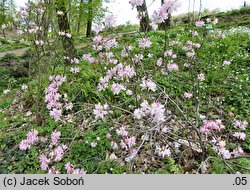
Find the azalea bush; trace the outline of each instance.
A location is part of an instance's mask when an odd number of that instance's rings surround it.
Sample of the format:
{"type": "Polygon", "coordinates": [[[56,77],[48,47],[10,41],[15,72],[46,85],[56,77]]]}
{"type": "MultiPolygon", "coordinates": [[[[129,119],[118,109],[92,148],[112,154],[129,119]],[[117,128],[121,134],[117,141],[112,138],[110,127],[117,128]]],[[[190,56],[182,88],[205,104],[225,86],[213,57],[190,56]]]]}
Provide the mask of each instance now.
{"type": "MultiPolygon", "coordinates": [[[[205,23],[211,23],[215,29],[219,20],[215,18],[197,21],[193,26],[179,27],[164,31],[154,31],[147,33],[138,33],[125,37],[121,37],[114,33],[113,37],[101,31],[106,30],[110,31],[115,30],[115,15],[107,14],[104,19],[105,24],[97,23],[93,26],[95,34],[91,43],[92,47],[82,50],[85,52],[75,57],[67,57],[60,51],[56,52],[56,57],[66,61],[59,61],[56,65],[52,64],[35,79],[22,86],[20,93],[20,104],[24,105],[18,113],[24,118],[13,126],[16,114],[10,109],[3,108],[4,123],[2,129],[9,135],[4,138],[2,132],[1,149],[6,153],[1,160],[3,164],[2,171],[10,173],[64,173],[73,174],[96,173],[235,173],[239,172],[248,173],[250,164],[249,155],[250,147],[249,132],[249,71],[248,62],[249,35],[242,35],[242,41],[235,40],[234,30],[224,31],[214,30],[209,32],[205,27],[205,23]],[[41,113],[42,125],[33,123],[41,113]],[[31,96],[35,97],[36,104],[32,106],[31,96]],[[17,151],[6,151],[10,147],[17,151]],[[21,164],[29,166],[26,170],[21,164]],[[13,117],[6,118],[6,113],[13,117]],[[10,132],[12,128],[15,132],[10,132]]],[[[168,18],[169,13],[176,11],[180,5],[176,0],[166,0],[162,6],[153,13],[151,26],[156,30],[158,25],[168,18]]],[[[46,49],[49,41],[40,40],[36,39],[38,34],[35,30],[33,38],[35,47],[46,49]]],[[[65,31],[59,31],[59,36],[71,38],[71,34],[65,31]]],[[[140,6],[144,1],[130,1],[132,7],[140,6]]],[[[49,55],[43,55],[44,51],[40,55],[50,62],[49,55]]],[[[3,96],[7,96],[11,90],[6,89],[3,96]]]]}

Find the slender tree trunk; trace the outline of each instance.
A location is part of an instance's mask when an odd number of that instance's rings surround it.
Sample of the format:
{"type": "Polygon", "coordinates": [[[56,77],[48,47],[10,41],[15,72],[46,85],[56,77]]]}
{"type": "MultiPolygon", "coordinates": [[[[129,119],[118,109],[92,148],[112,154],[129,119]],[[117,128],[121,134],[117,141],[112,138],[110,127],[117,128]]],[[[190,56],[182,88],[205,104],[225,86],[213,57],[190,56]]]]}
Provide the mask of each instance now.
{"type": "MultiPolygon", "coordinates": [[[[70,28],[69,21],[67,15],[66,9],[66,5],[64,0],[57,0],[56,3],[56,7],[57,11],[63,11],[64,14],[62,15],[57,15],[58,20],[59,30],[64,32],[66,33],[70,33],[70,28]]],[[[76,50],[73,42],[72,37],[70,38],[66,36],[62,36],[62,43],[64,50],[64,55],[69,57],[72,58],[76,56],[76,50]]]]}
{"type": "Polygon", "coordinates": [[[80,1],[79,12],[79,16],[77,26],[77,34],[79,34],[80,33],[81,21],[83,14],[83,0],[80,1]]]}
{"type": "Polygon", "coordinates": [[[146,0],[144,0],[144,2],[142,6],[138,6],[137,9],[138,14],[143,14],[145,15],[141,18],[140,23],[140,31],[143,32],[147,32],[151,30],[153,28],[150,26],[150,22],[148,13],[146,4],[146,0]]]}
{"type": "Polygon", "coordinates": [[[191,12],[190,14],[191,10],[190,11],[191,7],[191,0],[189,0],[188,11],[188,20],[190,23],[191,19],[191,12]]]}
{"type": "MultiPolygon", "coordinates": [[[[2,8],[3,20],[3,24],[5,24],[5,1],[7,0],[2,0],[2,8]]],[[[5,39],[6,37],[5,30],[6,29],[2,28],[2,32],[5,39]]]]}
{"type": "Polygon", "coordinates": [[[92,23],[93,19],[93,9],[92,0],[89,0],[88,3],[88,16],[87,25],[86,36],[89,37],[91,36],[92,23]]]}
{"type": "Polygon", "coordinates": [[[195,21],[195,0],[193,0],[193,21],[195,21]]]}
{"type": "Polygon", "coordinates": [[[201,16],[202,12],[202,0],[200,0],[200,5],[199,10],[198,19],[200,19],[202,15],[201,16]]]}

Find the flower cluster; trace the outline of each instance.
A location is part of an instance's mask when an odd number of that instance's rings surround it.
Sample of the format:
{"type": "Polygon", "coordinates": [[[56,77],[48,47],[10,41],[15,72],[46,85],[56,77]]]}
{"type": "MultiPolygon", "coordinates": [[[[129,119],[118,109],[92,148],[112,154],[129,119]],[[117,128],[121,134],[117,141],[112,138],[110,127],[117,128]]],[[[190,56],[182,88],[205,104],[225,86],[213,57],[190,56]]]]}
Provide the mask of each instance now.
{"type": "MultiPolygon", "coordinates": [[[[129,65],[125,65],[126,63],[123,64],[121,63],[108,70],[106,76],[100,78],[98,88],[99,91],[102,91],[108,88],[109,84],[110,81],[116,79],[114,80],[120,81],[125,79],[127,80],[132,78],[137,75],[134,69],[134,68],[129,65]]],[[[111,91],[116,95],[120,93],[123,89],[123,91],[128,90],[123,84],[112,82],[111,91]]]]}
{"type": "Polygon", "coordinates": [[[157,25],[157,24],[165,22],[166,19],[168,19],[169,15],[170,14],[177,10],[180,6],[180,4],[178,0],[164,0],[164,2],[162,6],[160,7],[158,11],[154,11],[152,16],[153,20],[153,24],[151,25],[157,25]]]}
{"type": "Polygon", "coordinates": [[[149,39],[145,38],[143,38],[139,40],[139,47],[142,48],[150,47],[152,43],[149,39]]]}
{"type": "Polygon", "coordinates": [[[86,171],[83,169],[78,168],[74,168],[74,166],[69,162],[68,162],[65,164],[65,168],[67,172],[67,174],[86,174],[86,171]]]}
{"type": "Polygon", "coordinates": [[[132,10],[134,7],[141,6],[142,6],[144,2],[143,0],[132,0],[129,2],[132,6],[132,10]]]}
{"type": "Polygon", "coordinates": [[[105,19],[104,23],[105,21],[105,25],[107,28],[111,28],[115,26],[116,22],[116,16],[111,13],[108,13],[107,16],[106,14],[104,19],[105,19]]]}
{"type": "Polygon", "coordinates": [[[65,36],[69,38],[73,37],[72,36],[71,34],[63,31],[60,31],[58,32],[59,36],[65,36]]]}
{"type": "Polygon", "coordinates": [[[167,156],[170,156],[171,154],[171,152],[168,146],[161,146],[163,147],[156,146],[156,153],[157,153],[159,157],[164,158],[167,156]]]}
{"type": "Polygon", "coordinates": [[[159,124],[163,123],[165,120],[165,116],[164,114],[165,110],[164,106],[160,103],[159,102],[155,102],[150,105],[148,103],[145,99],[140,105],[140,108],[134,110],[134,117],[139,120],[145,117],[149,117],[154,123],[159,124]]]}
{"type": "Polygon", "coordinates": [[[59,121],[62,114],[62,103],[59,102],[59,101],[62,96],[59,92],[59,86],[63,84],[66,80],[66,77],[63,77],[59,75],[55,76],[57,77],[51,76],[49,78],[51,82],[51,84],[46,88],[45,93],[46,93],[45,98],[45,102],[47,103],[47,107],[50,111],[50,115],[55,121],[59,121]]]}
{"type": "Polygon", "coordinates": [[[33,130],[29,132],[28,132],[26,136],[27,137],[24,141],[23,139],[19,145],[19,149],[22,150],[26,150],[28,149],[37,142],[38,142],[39,138],[38,140],[38,132],[37,130],[33,130]]]}
{"type": "Polygon", "coordinates": [[[94,109],[93,112],[94,116],[95,114],[95,119],[99,119],[99,118],[103,120],[105,117],[106,116],[111,113],[112,113],[112,110],[109,110],[109,108],[108,104],[101,105],[101,103],[97,103],[99,104],[96,104],[94,109]]]}
{"type": "Polygon", "coordinates": [[[145,77],[144,79],[143,77],[142,82],[140,85],[142,90],[143,90],[147,89],[153,91],[154,93],[157,89],[157,85],[150,79],[145,80],[145,77]]]}
{"type": "Polygon", "coordinates": [[[207,134],[211,134],[213,132],[220,131],[224,129],[225,129],[225,127],[222,123],[222,121],[218,119],[219,120],[212,121],[214,120],[205,120],[204,119],[203,124],[200,128],[201,133],[207,134]]]}

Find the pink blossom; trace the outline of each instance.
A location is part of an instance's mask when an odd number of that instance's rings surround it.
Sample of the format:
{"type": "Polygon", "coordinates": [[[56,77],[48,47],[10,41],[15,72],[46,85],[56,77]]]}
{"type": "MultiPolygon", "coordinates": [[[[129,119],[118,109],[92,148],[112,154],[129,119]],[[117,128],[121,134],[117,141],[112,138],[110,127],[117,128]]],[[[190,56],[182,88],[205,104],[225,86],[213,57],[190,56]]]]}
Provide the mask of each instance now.
{"type": "Polygon", "coordinates": [[[185,92],[184,95],[185,98],[189,99],[193,97],[193,94],[189,92],[185,92]]]}
{"type": "Polygon", "coordinates": [[[114,15],[110,13],[106,15],[105,16],[104,20],[105,18],[105,25],[107,28],[111,28],[115,26],[116,20],[116,19],[115,15],[114,15]]]}
{"type": "Polygon", "coordinates": [[[247,121],[243,121],[243,122],[239,120],[236,120],[235,122],[235,126],[241,129],[245,130],[248,125],[248,122],[247,121]]]}
{"type": "Polygon", "coordinates": [[[32,145],[38,142],[39,138],[38,140],[38,131],[36,130],[31,130],[33,131],[29,131],[26,136],[27,137],[24,141],[23,139],[19,145],[19,149],[22,150],[26,150],[30,148],[31,148],[32,145]]]}
{"type": "Polygon", "coordinates": [[[109,109],[108,104],[104,104],[103,106],[99,103],[95,105],[95,109],[93,111],[94,116],[95,114],[95,119],[100,119],[98,118],[103,119],[104,119],[104,117],[110,113],[109,109]]]}
{"type": "Polygon", "coordinates": [[[100,24],[96,24],[93,26],[93,30],[95,34],[97,34],[102,31],[102,25],[100,24]]]}
{"type": "Polygon", "coordinates": [[[19,149],[24,151],[25,150],[29,149],[31,146],[29,141],[27,140],[22,140],[20,144],[19,145],[19,149]]]}
{"type": "Polygon", "coordinates": [[[143,38],[139,40],[139,47],[143,48],[150,47],[152,43],[149,39],[145,38],[143,38]]]}
{"type": "Polygon", "coordinates": [[[155,83],[150,79],[145,80],[143,77],[142,82],[140,85],[142,88],[142,90],[148,89],[153,91],[154,93],[157,89],[157,87],[155,83]]]}
{"type": "Polygon", "coordinates": [[[161,58],[160,57],[157,61],[156,65],[160,67],[163,63],[163,59],[161,58]]]}
{"type": "Polygon", "coordinates": [[[165,158],[166,156],[170,156],[171,154],[171,152],[169,148],[167,147],[169,146],[161,146],[163,147],[156,146],[156,153],[157,153],[159,157],[165,158]]]}
{"type": "Polygon", "coordinates": [[[223,65],[230,65],[232,63],[230,61],[224,60],[223,63],[223,65]]]}
{"type": "Polygon", "coordinates": [[[246,134],[242,132],[235,132],[233,135],[234,137],[241,140],[245,140],[246,138],[246,134]]]}
{"type": "Polygon", "coordinates": [[[178,65],[172,62],[169,62],[167,65],[168,72],[169,70],[170,72],[173,71],[178,71],[179,69],[178,65]]]}
{"type": "Polygon", "coordinates": [[[213,23],[213,24],[217,24],[219,21],[219,19],[218,18],[214,18],[213,23]]]}
{"type": "Polygon", "coordinates": [[[144,2],[143,0],[132,0],[129,2],[132,6],[132,10],[134,7],[141,6],[142,6],[144,2]]]}
{"type": "Polygon", "coordinates": [[[204,73],[200,73],[198,76],[198,80],[203,81],[205,80],[205,76],[204,73]]]}
{"type": "Polygon", "coordinates": [[[70,162],[67,162],[65,165],[65,169],[67,170],[67,174],[86,174],[86,171],[83,169],[78,168],[74,168],[74,166],[72,166],[70,162]]]}
{"type": "Polygon", "coordinates": [[[173,55],[173,51],[171,50],[166,51],[164,53],[164,57],[171,56],[173,55]]]}
{"type": "Polygon", "coordinates": [[[51,144],[53,145],[57,144],[58,141],[61,135],[61,132],[56,130],[52,132],[51,137],[51,144]]]}
{"type": "Polygon", "coordinates": [[[79,73],[80,71],[81,70],[77,67],[72,67],[70,70],[70,72],[75,73],[79,73]]]}
{"type": "Polygon", "coordinates": [[[125,138],[124,142],[127,144],[128,148],[130,148],[136,144],[136,138],[137,137],[133,136],[131,137],[127,138],[129,137],[125,138]]]}
{"type": "Polygon", "coordinates": [[[126,89],[124,85],[116,83],[113,83],[111,87],[112,92],[116,95],[118,95],[123,89],[125,92],[126,89]]]}
{"type": "Polygon", "coordinates": [[[41,170],[47,170],[48,166],[49,162],[50,164],[50,159],[47,158],[44,154],[40,154],[40,156],[39,157],[41,170]]]}
{"type": "Polygon", "coordinates": [[[50,115],[55,121],[59,121],[62,114],[62,110],[59,110],[54,108],[54,109],[50,111],[50,115]]]}
{"type": "Polygon", "coordinates": [[[204,21],[200,20],[198,21],[196,21],[195,25],[197,26],[195,27],[200,27],[205,26],[205,25],[204,21]]]}
{"type": "Polygon", "coordinates": [[[192,34],[192,36],[198,36],[199,35],[197,31],[193,31],[192,34]]]}

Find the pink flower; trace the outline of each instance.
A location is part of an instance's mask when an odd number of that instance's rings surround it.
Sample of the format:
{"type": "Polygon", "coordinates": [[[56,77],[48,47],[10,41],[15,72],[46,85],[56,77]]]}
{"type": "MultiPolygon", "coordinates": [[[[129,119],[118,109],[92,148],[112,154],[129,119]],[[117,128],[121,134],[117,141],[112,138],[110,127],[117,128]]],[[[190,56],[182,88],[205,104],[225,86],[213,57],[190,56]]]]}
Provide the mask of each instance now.
{"type": "Polygon", "coordinates": [[[199,35],[197,31],[193,31],[192,34],[192,36],[198,36],[199,35]]]}
{"type": "Polygon", "coordinates": [[[123,141],[127,144],[128,148],[130,148],[136,144],[136,137],[132,136],[132,137],[127,138],[123,141]]]}
{"type": "Polygon", "coordinates": [[[25,150],[29,149],[31,146],[28,140],[22,140],[20,144],[19,145],[19,149],[24,151],[25,150]]]}
{"type": "Polygon", "coordinates": [[[142,90],[144,90],[148,88],[148,89],[153,91],[154,93],[157,89],[157,87],[155,83],[150,79],[145,80],[143,77],[142,82],[140,85],[142,88],[142,90]]]}
{"type": "Polygon", "coordinates": [[[195,27],[200,27],[205,26],[205,25],[204,21],[198,20],[200,21],[196,21],[195,25],[197,26],[195,27]]]}
{"type": "Polygon", "coordinates": [[[80,71],[81,70],[77,67],[72,67],[70,70],[70,72],[75,73],[79,73],[80,71]]]}
{"type": "Polygon", "coordinates": [[[132,95],[133,93],[131,90],[127,90],[126,93],[128,95],[132,95]]]}
{"type": "Polygon", "coordinates": [[[62,114],[62,110],[59,110],[54,108],[51,112],[50,110],[50,115],[55,121],[59,121],[62,114]]]}
{"type": "MultiPolygon", "coordinates": [[[[93,43],[96,45],[98,45],[102,43],[103,41],[103,40],[102,36],[98,35],[100,36],[95,36],[93,39],[93,43]]],[[[87,56],[88,59],[90,56],[90,54],[86,54],[83,56],[87,56]]]]}
{"type": "Polygon", "coordinates": [[[246,134],[242,132],[236,132],[232,135],[238,139],[243,140],[247,139],[246,138],[246,134]]]}
{"type": "Polygon", "coordinates": [[[39,157],[41,170],[47,170],[48,166],[49,162],[50,164],[50,159],[49,159],[43,154],[42,153],[39,157]]]}
{"type": "Polygon", "coordinates": [[[156,153],[157,153],[159,157],[165,158],[166,156],[170,156],[171,154],[171,152],[169,148],[167,147],[169,146],[163,146],[161,147],[157,146],[156,149],[156,153]]]}
{"type": "Polygon", "coordinates": [[[227,151],[225,148],[221,148],[220,150],[219,148],[219,154],[223,156],[225,159],[229,159],[231,156],[231,154],[228,149],[227,151]]]}
{"type": "Polygon", "coordinates": [[[51,138],[51,144],[53,145],[57,144],[58,141],[61,135],[61,132],[56,130],[53,132],[52,131],[51,138]]]}
{"type": "Polygon", "coordinates": [[[198,76],[198,80],[203,81],[205,80],[205,76],[204,73],[200,73],[198,76]]]}
{"type": "Polygon", "coordinates": [[[220,141],[219,140],[218,145],[220,148],[224,148],[226,146],[226,142],[224,141],[220,141]]]}
{"type": "Polygon", "coordinates": [[[144,2],[143,0],[132,0],[129,2],[132,6],[132,10],[134,7],[141,6],[142,6],[144,2]]]}
{"type": "Polygon", "coordinates": [[[189,99],[193,97],[193,94],[189,92],[185,92],[184,95],[185,98],[189,99]]]}
{"type": "Polygon", "coordinates": [[[179,69],[178,65],[171,62],[170,61],[167,65],[167,69],[171,72],[172,71],[178,71],[179,69]]]}
{"type": "Polygon", "coordinates": [[[223,65],[230,65],[232,63],[229,61],[225,60],[224,62],[223,60],[223,65]]]}
{"type": "Polygon", "coordinates": [[[111,87],[112,92],[116,95],[118,95],[123,89],[125,92],[126,89],[124,85],[116,83],[113,83],[111,87]]]}
{"type": "Polygon", "coordinates": [[[173,51],[171,50],[166,51],[164,53],[164,57],[171,56],[173,55],[173,51]]]}
{"type": "Polygon", "coordinates": [[[243,122],[239,120],[236,120],[235,122],[235,126],[241,129],[245,130],[248,125],[248,122],[247,121],[243,121],[243,122]]]}
{"type": "Polygon", "coordinates": [[[152,43],[149,39],[145,38],[143,38],[139,40],[139,47],[143,48],[150,47],[152,43]]]}
{"type": "Polygon", "coordinates": [[[95,119],[101,118],[99,119],[105,119],[103,118],[111,112],[107,109],[109,108],[108,105],[109,104],[104,104],[103,106],[99,103],[95,105],[95,109],[93,111],[94,116],[95,114],[95,119]]]}
{"type": "Polygon", "coordinates": [[[232,153],[234,156],[235,157],[237,157],[243,154],[244,153],[243,149],[239,146],[238,147],[234,149],[232,153]]]}
{"type": "Polygon", "coordinates": [[[26,136],[27,137],[26,140],[22,140],[20,144],[19,145],[19,149],[22,150],[26,150],[30,148],[31,148],[31,146],[37,142],[38,142],[39,138],[38,140],[38,132],[37,130],[33,130],[29,132],[28,132],[26,136]]]}
{"type": "Polygon", "coordinates": [[[217,24],[219,22],[218,18],[215,18],[213,22],[213,24],[217,24]]]}
{"type": "Polygon", "coordinates": [[[93,26],[93,30],[95,34],[97,34],[102,31],[102,25],[101,24],[97,24],[93,26]]]}
{"type": "Polygon", "coordinates": [[[157,61],[156,65],[160,67],[163,63],[163,59],[161,58],[160,57],[157,61]]]}
{"type": "Polygon", "coordinates": [[[107,28],[111,28],[115,26],[116,18],[113,14],[110,13],[106,15],[105,16],[104,20],[105,18],[105,25],[107,28]]]}
{"type": "Polygon", "coordinates": [[[65,169],[66,169],[68,174],[86,174],[86,171],[84,169],[76,168],[75,170],[74,166],[72,166],[70,162],[67,162],[65,165],[65,169]]]}

